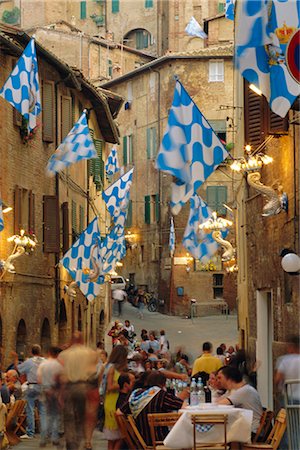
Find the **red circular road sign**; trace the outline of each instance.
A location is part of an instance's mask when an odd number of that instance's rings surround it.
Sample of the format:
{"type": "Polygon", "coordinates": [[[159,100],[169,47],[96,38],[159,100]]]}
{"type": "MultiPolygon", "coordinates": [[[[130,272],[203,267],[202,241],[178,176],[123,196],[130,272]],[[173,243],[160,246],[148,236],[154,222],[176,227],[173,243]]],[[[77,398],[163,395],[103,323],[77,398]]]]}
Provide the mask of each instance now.
{"type": "Polygon", "coordinates": [[[300,29],[298,29],[293,35],[290,40],[287,47],[286,54],[286,62],[289,72],[294,79],[294,80],[300,84],[300,29]]]}

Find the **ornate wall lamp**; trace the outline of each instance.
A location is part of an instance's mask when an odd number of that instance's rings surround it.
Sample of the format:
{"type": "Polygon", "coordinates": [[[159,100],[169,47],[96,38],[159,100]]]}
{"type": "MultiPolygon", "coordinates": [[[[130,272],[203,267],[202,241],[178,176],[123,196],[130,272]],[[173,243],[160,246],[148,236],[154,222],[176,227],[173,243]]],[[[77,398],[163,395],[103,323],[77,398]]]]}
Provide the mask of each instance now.
{"type": "Polygon", "coordinates": [[[6,240],[9,242],[14,242],[14,248],[9,257],[5,260],[0,260],[0,269],[1,273],[0,278],[1,280],[6,272],[12,273],[16,273],[14,268],[13,261],[19,257],[24,254],[28,255],[35,250],[35,248],[38,242],[34,234],[29,236],[25,234],[25,230],[20,230],[20,235],[13,235],[6,240]]]}
{"type": "Polygon", "coordinates": [[[261,176],[260,172],[262,167],[273,162],[273,158],[262,153],[251,154],[251,146],[246,144],[245,151],[245,156],[234,160],[230,166],[233,171],[239,172],[243,172],[247,174],[247,181],[249,185],[262,194],[269,200],[264,206],[262,216],[266,217],[278,214],[283,210],[287,211],[287,195],[283,191],[282,186],[278,186],[278,194],[271,186],[267,186],[260,182],[261,176]]]}

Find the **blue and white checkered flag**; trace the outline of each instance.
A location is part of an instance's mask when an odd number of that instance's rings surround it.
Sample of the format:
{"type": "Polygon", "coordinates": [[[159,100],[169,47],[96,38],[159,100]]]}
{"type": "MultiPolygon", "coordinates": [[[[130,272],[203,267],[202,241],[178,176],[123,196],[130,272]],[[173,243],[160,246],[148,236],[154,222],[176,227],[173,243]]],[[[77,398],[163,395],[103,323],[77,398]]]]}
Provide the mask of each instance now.
{"type": "Polygon", "coordinates": [[[122,211],[127,211],[128,204],[129,200],[129,194],[132,181],[134,167],[131,170],[126,173],[115,182],[111,185],[102,193],[102,197],[107,206],[109,212],[115,223],[117,223],[117,219],[120,215],[122,211]]]}
{"type": "Polygon", "coordinates": [[[60,263],[65,267],[72,277],[77,283],[80,289],[87,299],[91,302],[100,292],[100,285],[104,283],[104,277],[100,274],[96,281],[89,281],[90,276],[95,270],[98,265],[98,252],[100,244],[100,235],[97,216],[81,234],[78,239],[67,252],[61,260],[60,263]]]}
{"type": "Polygon", "coordinates": [[[205,39],[208,37],[206,33],[205,33],[200,25],[194,17],[191,17],[191,18],[187,26],[186,25],[185,31],[188,35],[203,38],[201,39],[205,39]]]}
{"type": "Polygon", "coordinates": [[[50,158],[47,165],[47,171],[48,175],[52,175],[63,170],[69,166],[82,160],[88,159],[97,158],[97,152],[95,148],[93,140],[91,137],[87,121],[86,110],[84,110],[82,114],[71,130],[59,146],[55,152],[50,158]]]}
{"type": "Polygon", "coordinates": [[[237,24],[236,51],[236,63],[242,75],[250,84],[254,84],[263,94],[267,99],[273,112],[284,118],[300,92],[299,65],[299,38],[300,4],[299,0],[275,0],[271,2],[267,0],[244,0],[240,5],[237,24]]]}
{"type": "Polygon", "coordinates": [[[1,199],[0,202],[0,230],[1,232],[4,228],[3,212],[3,205],[1,199]]]}
{"type": "Polygon", "coordinates": [[[218,244],[213,238],[211,233],[206,233],[199,229],[199,225],[207,220],[212,215],[212,211],[204,201],[195,193],[190,199],[190,213],[182,241],[185,248],[192,254],[195,259],[199,259],[203,263],[208,262],[218,249],[218,244]]]}
{"type": "Polygon", "coordinates": [[[174,256],[175,248],[175,232],[174,221],[173,217],[171,217],[170,226],[169,244],[170,254],[172,258],[174,256]]]}
{"type": "Polygon", "coordinates": [[[111,176],[118,172],[120,169],[118,160],[117,151],[115,148],[112,148],[105,165],[105,169],[108,176],[111,176]]]}
{"type": "Polygon", "coordinates": [[[235,0],[226,0],[225,9],[225,16],[227,19],[234,20],[234,8],[235,0]]]}
{"type": "Polygon", "coordinates": [[[101,269],[101,274],[106,274],[114,270],[117,262],[121,261],[124,257],[126,253],[126,245],[125,238],[124,227],[120,225],[114,225],[112,229],[101,243],[101,247],[99,251],[99,258],[101,269]]]}
{"type": "Polygon", "coordinates": [[[176,183],[172,185],[172,198],[171,205],[173,214],[178,214],[181,208],[218,166],[228,155],[222,143],[180,82],[176,81],[174,96],[168,119],[167,129],[163,137],[156,163],[157,168],[174,176],[178,179],[176,183]]]}
{"type": "Polygon", "coordinates": [[[28,122],[28,127],[29,131],[36,127],[36,118],[41,110],[41,105],[38,72],[38,67],[34,39],[32,38],[24,50],[16,65],[4,84],[0,91],[0,95],[21,113],[28,122]]]}

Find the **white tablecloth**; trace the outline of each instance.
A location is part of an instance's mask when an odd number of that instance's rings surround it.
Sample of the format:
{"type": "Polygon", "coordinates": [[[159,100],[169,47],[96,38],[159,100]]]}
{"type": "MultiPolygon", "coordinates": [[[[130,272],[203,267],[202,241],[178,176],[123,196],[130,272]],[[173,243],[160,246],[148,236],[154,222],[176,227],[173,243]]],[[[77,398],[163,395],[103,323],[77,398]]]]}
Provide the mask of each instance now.
{"type": "MultiPolygon", "coordinates": [[[[203,407],[191,407],[181,410],[182,414],[164,441],[164,445],[169,448],[179,449],[192,448],[193,444],[193,426],[191,420],[191,414],[199,413],[204,414],[228,414],[227,433],[227,442],[240,442],[245,443],[251,441],[251,427],[253,416],[253,411],[230,406],[204,404],[203,407]]],[[[209,431],[203,432],[197,432],[196,439],[198,443],[207,443],[222,442],[224,435],[224,427],[221,425],[214,425],[209,431]]]]}

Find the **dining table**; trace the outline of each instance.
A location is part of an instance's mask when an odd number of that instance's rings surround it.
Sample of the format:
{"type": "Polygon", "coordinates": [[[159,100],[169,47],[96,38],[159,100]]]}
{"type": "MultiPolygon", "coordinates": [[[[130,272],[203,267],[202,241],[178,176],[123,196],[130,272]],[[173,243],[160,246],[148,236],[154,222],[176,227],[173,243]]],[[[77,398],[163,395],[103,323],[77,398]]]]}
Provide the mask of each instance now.
{"type": "MultiPolygon", "coordinates": [[[[253,416],[253,412],[250,410],[239,408],[229,405],[218,405],[207,403],[196,406],[189,406],[179,411],[183,413],[170,431],[164,441],[165,446],[172,449],[189,449],[193,447],[193,426],[191,418],[192,414],[201,414],[206,415],[223,414],[227,414],[227,443],[235,442],[244,443],[251,442],[251,428],[253,416]]],[[[200,444],[207,444],[211,443],[222,442],[224,438],[224,429],[223,425],[215,424],[216,425],[201,426],[196,428],[196,442],[200,444]]]]}

